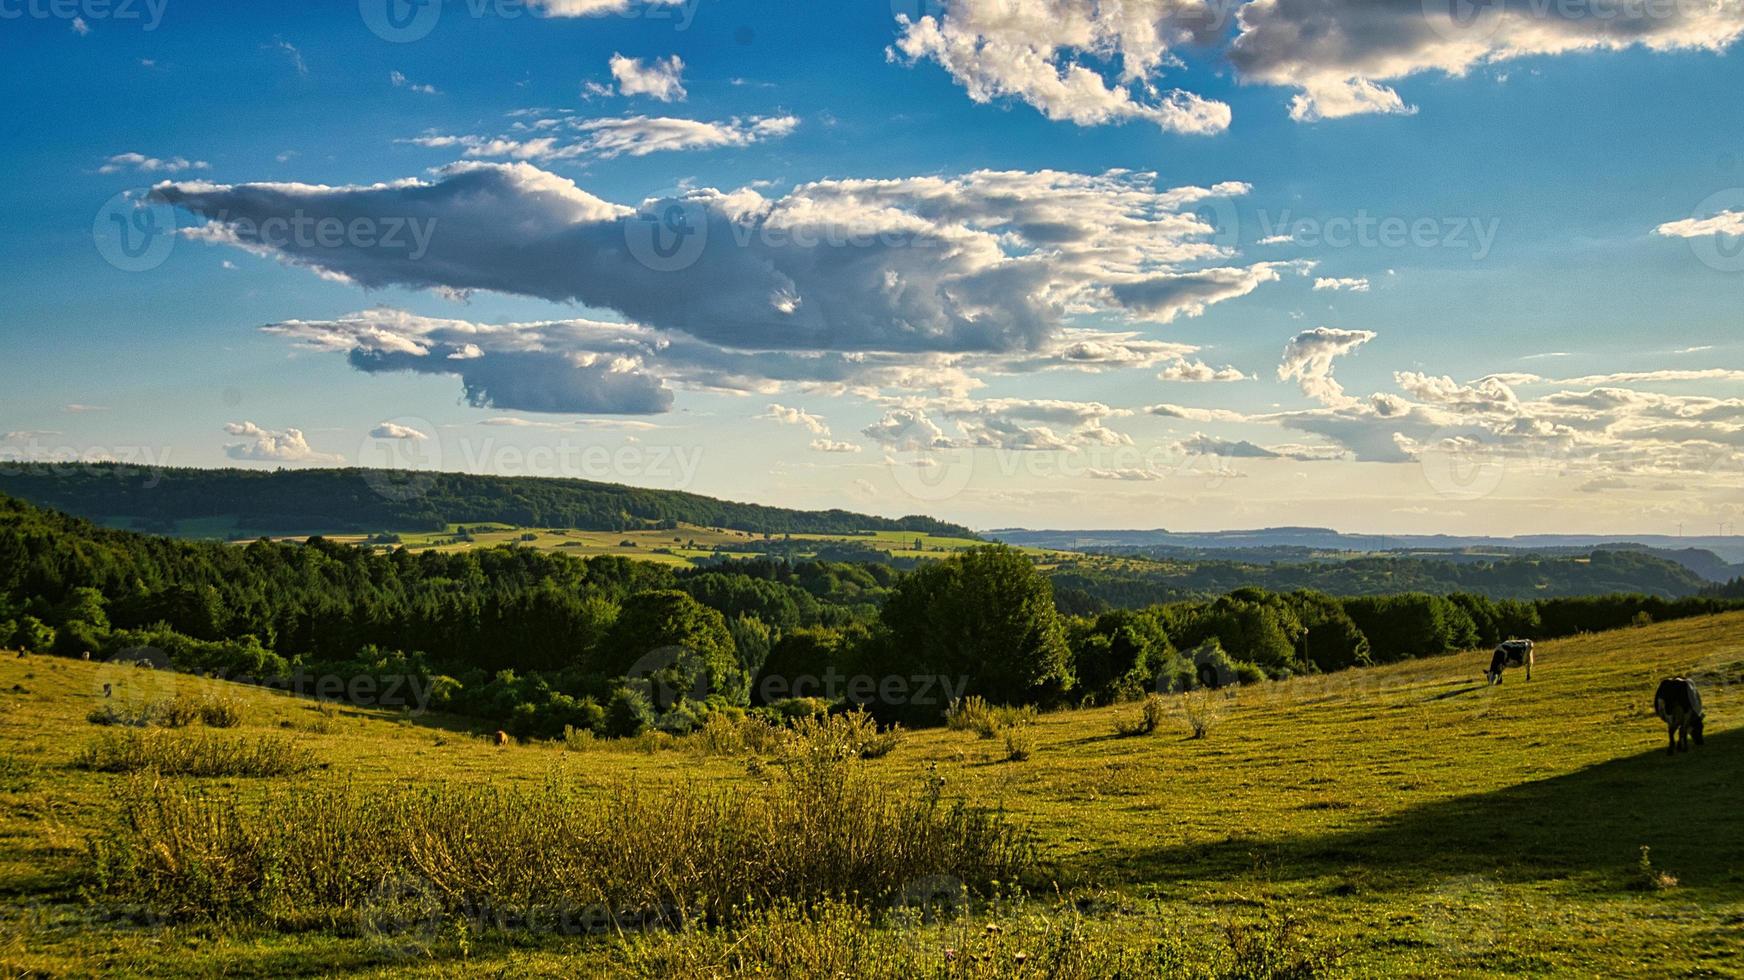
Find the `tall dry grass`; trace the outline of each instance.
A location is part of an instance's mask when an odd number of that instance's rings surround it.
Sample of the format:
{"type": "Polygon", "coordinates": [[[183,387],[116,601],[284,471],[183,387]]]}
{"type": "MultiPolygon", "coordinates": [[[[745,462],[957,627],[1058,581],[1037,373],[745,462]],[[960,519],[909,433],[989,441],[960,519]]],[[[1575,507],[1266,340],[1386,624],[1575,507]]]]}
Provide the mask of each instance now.
{"type": "Polygon", "coordinates": [[[387,899],[413,889],[445,916],[590,916],[614,923],[675,925],[725,922],[785,899],[811,903],[833,896],[856,904],[881,902],[920,876],[948,876],[974,887],[1020,876],[1034,861],[1032,838],[1000,812],[942,799],[933,791],[896,792],[870,777],[856,756],[824,749],[782,757],[767,785],[727,790],[622,785],[608,798],[556,774],[540,789],[472,783],[372,790],[344,783],[320,783],[269,796],[246,808],[235,795],[207,793],[167,781],[143,782],[125,795],[121,823],[93,844],[91,864],[95,889],[167,915],[245,918],[298,926],[367,923],[387,899]]]}

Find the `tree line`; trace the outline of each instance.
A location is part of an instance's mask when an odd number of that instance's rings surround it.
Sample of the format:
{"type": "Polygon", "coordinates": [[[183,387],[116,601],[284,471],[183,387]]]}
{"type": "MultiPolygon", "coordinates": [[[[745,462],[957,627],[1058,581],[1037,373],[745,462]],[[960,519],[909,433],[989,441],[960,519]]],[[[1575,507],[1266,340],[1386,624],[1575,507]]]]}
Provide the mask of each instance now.
{"type": "Polygon", "coordinates": [[[975,695],[994,703],[1051,706],[1111,703],[1159,690],[1260,681],[1487,646],[1514,636],[1538,639],[1739,608],[1740,601],[1718,597],[1674,599],[1636,594],[1518,600],[1467,593],[1340,597],[1309,590],[1278,592],[1248,586],[1222,595],[1079,615],[1061,611],[1052,583],[1022,551],[992,544],[900,571],[884,564],[758,559],[679,568],[609,556],[584,559],[515,546],[450,553],[370,549],[323,540],[225,545],[112,530],[0,496],[0,643],[35,651],[127,661],[151,651],[176,669],[291,686],[308,694],[354,697],[358,678],[374,693],[392,676],[425,698],[417,705],[463,714],[523,736],[553,737],[572,727],[605,736],[635,735],[650,727],[685,732],[714,712],[804,713],[857,702],[888,720],[935,724],[952,699],[975,695]]]}

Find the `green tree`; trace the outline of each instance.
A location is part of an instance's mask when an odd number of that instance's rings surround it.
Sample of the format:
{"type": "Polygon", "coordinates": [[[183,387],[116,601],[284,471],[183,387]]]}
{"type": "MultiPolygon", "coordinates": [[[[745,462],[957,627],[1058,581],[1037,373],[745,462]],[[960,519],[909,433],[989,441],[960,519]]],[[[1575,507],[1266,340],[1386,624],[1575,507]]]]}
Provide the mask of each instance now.
{"type": "Polygon", "coordinates": [[[880,614],[883,641],[878,659],[884,672],[897,676],[927,674],[967,681],[966,693],[1009,704],[1056,699],[1072,686],[1070,655],[1049,582],[1023,553],[1004,545],[972,549],[918,569],[894,587],[880,614]]]}

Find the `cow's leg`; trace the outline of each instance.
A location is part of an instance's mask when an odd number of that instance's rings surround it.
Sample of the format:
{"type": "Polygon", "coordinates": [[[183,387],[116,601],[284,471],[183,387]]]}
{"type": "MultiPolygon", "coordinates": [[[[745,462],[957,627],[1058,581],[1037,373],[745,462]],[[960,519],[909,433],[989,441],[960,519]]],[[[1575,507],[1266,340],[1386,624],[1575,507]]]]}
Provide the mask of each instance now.
{"type": "Polygon", "coordinates": [[[1667,755],[1675,755],[1677,748],[1677,725],[1675,719],[1668,721],[1668,736],[1669,742],[1667,755]]]}

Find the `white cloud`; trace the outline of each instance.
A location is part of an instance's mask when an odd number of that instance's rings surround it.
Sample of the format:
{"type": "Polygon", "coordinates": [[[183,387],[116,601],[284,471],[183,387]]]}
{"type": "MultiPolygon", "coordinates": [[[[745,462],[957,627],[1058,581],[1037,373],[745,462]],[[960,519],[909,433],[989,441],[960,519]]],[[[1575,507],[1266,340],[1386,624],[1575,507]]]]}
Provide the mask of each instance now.
{"type": "Polygon", "coordinates": [[[1163,356],[1165,349],[1131,337],[1083,335],[1076,351],[1058,346],[1068,318],[1100,312],[1164,322],[1246,294],[1299,263],[1191,268],[1230,255],[1191,208],[1209,197],[1246,192],[1241,183],[1157,190],[1153,174],[1115,171],[1100,175],[982,171],[957,177],[818,181],[769,199],[754,189],[699,189],[633,209],[595,197],[565,179],[525,164],[459,163],[440,170],[434,179],[342,187],[271,183],[232,186],[195,182],[160,184],[152,195],[214,220],[190,235],[258,251],[370,288],[400,286],[463,294],[479,288],[610,310],[654,330],[677,331],[726,349],[786,352],[787,363],[804,351],[1004,353],[1015,371],[1026,355],[1078,367],[1103,359],[1163,356]],[[336,247],[258,233],[264,221],[367,218],[435,229],[416,260],[405,245],[342,243],[336,247]],[[650,246],[676,213],[694,243],[677,267],[666,267],[650,246]]]}
{"type": "Polygon", "coordinates": [[[1297,379],[1304,394],[1328,405],[1339,406],[1350,402],[1343,389],[1332,377],[1335,358],[1350,353],[1376,336],[1372,331],[1319,327],[1297,334],[1286,347],[1278,372],[1279,380],[1297,379]]]}
{"type": "Polygon", "coordinates": [[[370,430],[369,434],[370,438],[406,441],[422,441],[428,438],[426,434],[416,428],[389,421],[384,421],[370,430]]]}
{"type": "Polygon", "coordinates": [[[460,149],[467,158],[557,161],[588,157],[610,159],[622,156],[639,157],[658,152],[686,151],[748,146],[787,136],[800,124],[795,116],[737,117],[717,122],[641,115],[621,117],[586,118],[549,118],[521,124],[516,132],[499,136],[428,134],[403,141],[432,149],[460,149]]]}
{"type": "Polygon", "coordinates": [[[244,441],[224,445],[224,453],[232,460],[291,463],[343,463],[343,456],[317,452],[308,443],[302,431],[298,429],[272,430],[262,428],[251,421],[227,423],[224,428],[229,435],[243,437],[244,441]]]}
{"type": "Polygon", "coordinates": [[[72,20],[70,26],[72,31],[82,37],[87,36],[91,33],[91,29],[83,17],[79,16],[75,16],[72,20]]]}
{"type": "Polygon", "coordinates": [[[1692,218],[1663,223],[1655,228],[1656,234],[1666,237],[1693,238],[1725,235],[1732,237],[1744,236],[1744,211],[1723,211],[1709,217],[1698,219],[1692,218]]]}
{"type": "Polygon", "coordinates": [[[823,418],[801,409],[783,406],[779,404],[771,403],[764,414],[756,416],[761,419],[769,419],[785,425],[805,426],[812,434],[820,436],[828,436],[832,433],[823,418]]]}
{"type": "Polygon", "coordinates": [[[935,61],[978,103],[1016,97],[1052,119],[1087,126],[1135,120],[1147,121],[1167,131],[1191,134],[1216,134],[1229,128],[1231,115],[1229,105],[1178,89],[1163,91],[1154,80],[1163,69],[1176,65],[1169,48],[1182,43],[1210,43],[1221,31],[1215,5],[1189,0],[1126,0],[1120,3],[1087,4],[1073,0],[942,0],[937,14],[917,18],[898,15],[899,35],[887,56],[908,63],[935,61]]]}
{"type": "Polygon", "coordinates": [[[1317,278],[1312,286],[1315,291],[1337,291],[1368,292],[1370,288],[1370,281],[1366,278],[1317,278]]]}
{"type": "Polygon", "coordinates": [[[179,156],[163,159],[151,157],[135,152],[127,152],[109,156],[97,171],[102,174],[111,174],[126,171],[141,173],[176,173],[189,170],[204,170],[209,169],[210,164],[202,160],[192,160],[179,156]]]}
{"type": "Polygon", "coordinates": [[[393,70],[389,75],[391,85],[396,88],[404,88],[409,91],[421,94],[435,95],[440,93],[436,87],[430,84],[412,83],[401,71],[393,70]]]}
{"type": "Polygon", "coordinates": [[[858,453],[862,451],[862,447],[854,443],[821,438],[813,440],[810,444],[810,448],[816,451],[831,453],[858,453]]]}
{"type": "Polygon", "coordinates": [[[1241,371],[1231,366],[1215,368],[1201,361],[1183,358],[1175,361],[1164,368],[1157,376],[1159,380],[1175,382],[1199,383],[1212,382],[1234,382],[1247,380],[1247,376],[1241,371]]]}
{"type": "Polygon", "coordinates": [[[1615,3],[1539,4],[1522,2],[1432,3],[1409,0],[1255,0],[1239,7],[1239,33],[1228,53],[1244,81],[1298,88],[1290,113],[1299,122],[1371,113],[1414,113],[1386,83],[1428,71],[1460,76],[1474,68],[1523,57],[1640,48],[1653,52],[1689,50],[1721,51],[1744,33],[1744,7],[1734,0],[1671,4],[1615,3]]]}
{"type": "Polygon", "coordinates": [[[682,82],[684,63],[677,54],[645,63],[640,60],[614,53],[609,62],[610,70],[621,94],[627,96],[645,95],[662,102],[684,101],[688,94],[682,82]]]}

